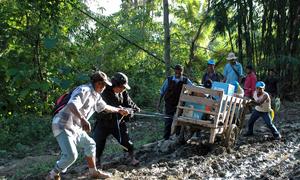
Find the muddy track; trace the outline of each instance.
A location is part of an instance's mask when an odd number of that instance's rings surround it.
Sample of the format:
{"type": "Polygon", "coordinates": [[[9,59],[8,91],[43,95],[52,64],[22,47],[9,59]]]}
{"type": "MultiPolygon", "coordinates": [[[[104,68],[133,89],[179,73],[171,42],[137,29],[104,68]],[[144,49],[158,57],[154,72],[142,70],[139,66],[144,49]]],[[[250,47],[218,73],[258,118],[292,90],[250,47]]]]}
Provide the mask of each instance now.
{"type": "Polygon", "coordinates": [[[299,118],[300,107],[294,104],[288,104],[281,112],[276,120],[276,124],[283,136],[282,141],[274,141],[270,132],[264,125],[263,121],[259,120],[255,126],[255,135],[252,137],[247,137],[239,136],[237,144],[231,151],[227,151],[224,147],[219,144],[211,145],[204,144],[196,145],[172,145],[172,141],[167,145],[170,149],[161,149],[164,142],[158,142],[145,146],[136,153],[141,161],[141,165],[136,168],[129,167],[123,165],[122,168],[115,166],[105,168],[117,177],[128,179],[140,179],[144,177],[146,179],[190,179],[223,178],[276,179],[300,179],[300,149],[299,147],[300,141],[299,137],[300,133],[300,116],[299,118]]]}
{"type": "MultiPolygon", "coordinates": [[[[255,131],[255,135],[251,137],[247,137],[239,136],[238,140],[234,148],[229,151],[218,142],[214,145],[210,145],[201,143],[197,145],[188,144],[180,145],[175,140],[159,141],[145,145],[136,151],[137,158],[141,161],[138,167],[129,166],[122,152],[104,157],[103,169],[113,174],[113,179],[202,179],[215,178],[256,179],[300,179],[300,119],[299,115],[300,111],[300,103],[288,103],[282,109],[275,120],[276,125],[281,133],[283,137],[281,141],[274,141],[270,132],[264,125],[263,120],[258,120],[254,127],[255,131]]],[[[81,165],[75,165],[70,168],[66,174],[62,175],[62,179],[87,179],[87,166],[81,165]]],[[[35,176],[33,175],[26,176],[25,179],[42,179],[47,174],[40,174],[35,176]]]]}

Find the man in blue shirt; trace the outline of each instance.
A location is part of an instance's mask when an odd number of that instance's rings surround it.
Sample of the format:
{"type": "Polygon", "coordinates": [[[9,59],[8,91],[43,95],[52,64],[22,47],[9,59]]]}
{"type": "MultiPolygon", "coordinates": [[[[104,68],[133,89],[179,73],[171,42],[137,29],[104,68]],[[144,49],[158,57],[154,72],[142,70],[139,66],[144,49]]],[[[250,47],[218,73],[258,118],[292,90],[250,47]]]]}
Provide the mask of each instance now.
{"type": "Polygon", "coordinates": [[[165,122],[164,139],[167,140],[169,139],[171,132],[171,128],[173,120],[173,117],[176,111],[176,108],[178,104],[181,91],[183,84],[193,85],[192,84],[192,83],[187,77],[183,76],[183,68],[181,65],[177,64],[174,69],[175,73],[175,75],[171,76],[168,77],[164,82],[161,88],[160,93],[160,99],[157,106],[158,111],[160,110],[160,106],[162,98],[164,98],[165,102],[165,122]]]}
{"type": "Polygon", "coordinates": [[[242,66],[238,61],[237,63],[237,58],[233,52],[231,52],[227,55],[229,56],[226,58],[228,61],[224,68],[224,82],[232,84],[236,81],[240,82],[239,81],[241,76],[242,78],[243,74],[243,70],[242,66]]]}
{"type": "Polygon", "coordinates": [[[207,88],[211,88],[213,80],[214,81],[220,82],[222,78],[222,75],[215,71],[215,61],[213,59],[209,59],[211,60],[208,60],[207,67],[207,72],[203,75],[202,80],[202,84],[207,88]]]}

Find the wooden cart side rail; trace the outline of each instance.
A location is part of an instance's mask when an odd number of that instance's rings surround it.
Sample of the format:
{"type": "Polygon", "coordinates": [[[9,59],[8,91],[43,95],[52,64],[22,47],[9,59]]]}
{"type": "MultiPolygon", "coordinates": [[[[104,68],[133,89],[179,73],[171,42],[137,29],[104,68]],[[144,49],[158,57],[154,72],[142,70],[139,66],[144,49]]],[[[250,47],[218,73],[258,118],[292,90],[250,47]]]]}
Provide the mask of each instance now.
{"type": "Polygon", "coordinates": [[[206,105],[212,107],[216,107],[220,105],[220,102],[212,99],[207,99],[209,98],[203,97],[193,96],[185,94],[181,94],[180,99],[180,101],[188,102],[192,102],[193,103],[206,105]]]}
{"type": "Polygon", "coordinates": [[[230,127],[232,125],[233,119],[235,116],[233,115],[237,114],[235,113],[239,111],[239,108],[241,105],[242,99],[239,98],[238,97],[234,103],[233,107],[230,111],[231,116],[228,124],[227,127],[230,127]],[[236,111],[236,107],[238,107],[238,110],[237,108],[238,111],[236,111]]]}
{"type": "Polygon", "coordinates": [[[224,125],[225,130],[226,129],[231,126],[233,122],[235,123],[237,122],[239,117],[240,117],[241,111],[243,111],[245,107],[245,103],[249,101],[249,100],[243,98],[237,97],[228,97],[226,100],[227,107],[224,108],[224,111],[227,111],[226,117],[224,125]],[[229,100],[230,98],[230,102],[229,100]]]}
{"type": "Polygon", "coordinates": [[[205,94],[208,94],[214,96],[222,97],[224,94],[225,93],[221,90],[216,90],[204,88],[201,88],[189,85],[184,84],[182,89],[182,93],[181,91],[182,94],[185,90],[188,90],[190,92],[197,92],[205,94]]]}
{"type": "Polygon", "coordinates": [[[243,112],[244,114],[245,104],[246,100],[242,98],[241,99],[241,103],[240,101],[238,109],[235,113],[235,117],[234,122],[238,122],[238,119],[240,122],[241,118],[240,117],[243,112]]]}
{"type": "MultiPolygon", "coordinates": [[[[177,118],[179,115],[180,114],[181,114],[183,110],[178,108],[176,108],[176,111],[174,116],[172,125],[171,132],[172,134],[174,131],[176,125],[177,127],[177,118]]],[[[183,88],[182,86],[180,97],[183,95],[187,85],[185,84],[183,84],[183,88]]],[[[183,106],[184,104],[181,100],[180,102],[180,98],[179,101],[178,106],[183,106]]]]}
{"type": "Polygon", "coordinates": [[[218,113],[211,111],[207,111],[205,110],[192,108],[183,106],[177,106],[177,108],[184,110],[188,110],[193,111],[200,112],[213,115],[217,115],[218,113]]]}
{"type": "Polygon", "coordinates": [[[233,105],[234,105],[237,98],[238,97],[228,96],[227,97],[225,103],[225,107],[223,108],[227,111],[226,118],[224,124],[224,129],[227,129],[229,121],[229,117],[230,118],[232,113],[231,109],[233,105]],[[228,104],[229,102],[229,106],[228,104]]]}
{"type": "Polygon", "coordinates": [[[214,126],[211,121],[201,120],[196,120],[192,118],[184,117],[180,117],[182,116],[178,117],[177,120],[176,118],[177,124],[181,124],[188,123],[202,126],[212,128],[214,128],[214,126]]]}

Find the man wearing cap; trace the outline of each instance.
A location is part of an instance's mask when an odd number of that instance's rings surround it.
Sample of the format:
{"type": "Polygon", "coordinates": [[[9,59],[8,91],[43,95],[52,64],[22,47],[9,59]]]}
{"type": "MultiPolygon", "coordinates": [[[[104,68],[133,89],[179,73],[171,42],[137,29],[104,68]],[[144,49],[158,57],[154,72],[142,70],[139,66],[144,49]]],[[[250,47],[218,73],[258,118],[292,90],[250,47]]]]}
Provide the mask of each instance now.
{"type": "MultiPolygon", "coordinates": [[[[175,73],[175,75],[171,76],[168,77],[164,82],[161,88],[160,93],[160,97],[159,101],[157,105],[157,110],[160,111],[160,105],[163,98],[164,98],[165,102],[165,120],[164,139],[168,140],[170,136],[173,119],[173,117],[176,111],[176,108],[178,104],[181,91],[183,84],[193,85],[192,84],[192,83],[187,77],[183,76],[183,68],[181,65],[177,64],[174,69],[175,73]]],[[[178,129],[177,131],[177,135],[179,133],[178,129]]]]}
{"type": "Polygon", "coordinates": [[[249,136],[253,135],[253,129],[255,121],[260,117],[262,117],[264,121],[267,126],[271,131],[275,139],[278,140],[282,137],[281,136],[280,134],[273,123],[270,115],[271,109],[271,101],[270,97],[268,93],[264,91],[265,87],[265,83],[261,81],[258,81],[256,84],[256,91],[255,91],[253,96],[254,100],[255,108],[248,122],[248,130],[245,136],[249,136]]]}
{"type": "Polygon", "coordinates": [[[240,78],[243,77],[243,70],[242,66],[238,61],[237,63],[237,58],[233,52],[231,52],[227,55],[229,56],[226,58],[228,62],[225,66],[224,69],[224,82],[232,84],[236,81],[240,82],[240,78]]]}
{"type": "Polygon", "coordinates": [[[210,59],[207,64],[207,71],[203,76],[202,80],[202,84],[204,84],[204,87],[209,88],[211,88],[213,80],[214,81],[220,82],[222,78],[215,70],[215,61],[212,59],[210,59]]]}
{"type": "MultiPolygon", "coordinates": [[[[107,137],[111,134],[116,138],[123,148],[128,153],[130,160],[131,165],[136,165],[140,162],[135,159],[133,150],[134,150],[133,144],[130,140],[125,120],[123,116],[117,113],[111,112],[103,112],[97,113],[95,117],[96,121],[94,129],[94,137],[96,144],[96,150],[97,164],[100,165],[101,158],[105,145],[107,137]]],[[[133,102],[128,93],[125,89],[129,90],[131,88],[128,84],[128,77],[123,73],[119,72],[114,74],[112,78],[112,85],[107,87],[103,92],[102,95],[103,100],[108,104],[112,106],[122,107],[123,108],[128,109],[130,114],[133,115],[134,112],[139,112],[140,108],[133,102]]]]}
{"type": "Polygon", "coordinates": [[[91,75],[89,84],[85,84],[77,87],[72,93],[69,101],[54,117],[52,123],[52,130],[61,150],[61,158],[56,163],[54,168],[50,172],[46,179],[60,179],[60,173],[65,171],[74,163],[78,156],[77,147],[83,148],[89,168],[89,173],[91,178],[105,178],[110,177],[110,175],[102,172],[96,168],[95,156],[96,154],[96,145],[94,140],[88,136],[87,132],[91,132],[91,127],[88,120],[94,112],[108,111],[109,112],[119,113],[123,115],[128,115],[127,111],[121,108],[108,105],[102,100],[100,93],[105,89],[106,85],[111,85],[105,73],[98,71],[91,75]]]}

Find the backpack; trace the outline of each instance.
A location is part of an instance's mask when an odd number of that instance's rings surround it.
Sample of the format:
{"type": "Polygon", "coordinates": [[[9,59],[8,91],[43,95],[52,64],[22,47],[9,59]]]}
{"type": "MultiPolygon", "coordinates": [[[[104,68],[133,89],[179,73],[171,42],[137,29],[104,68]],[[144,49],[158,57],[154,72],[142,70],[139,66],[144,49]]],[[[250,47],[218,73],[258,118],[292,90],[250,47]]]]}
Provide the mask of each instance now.
{"type": "Polygon", "coordinates": [[[55,104],[51,114],[54,116],[62,109],[63,109],[70,99],[73,91],[74,91],[74,89],[70,91],[66,93],[65,93],[58,98],[55,102],[55,104]]]}

